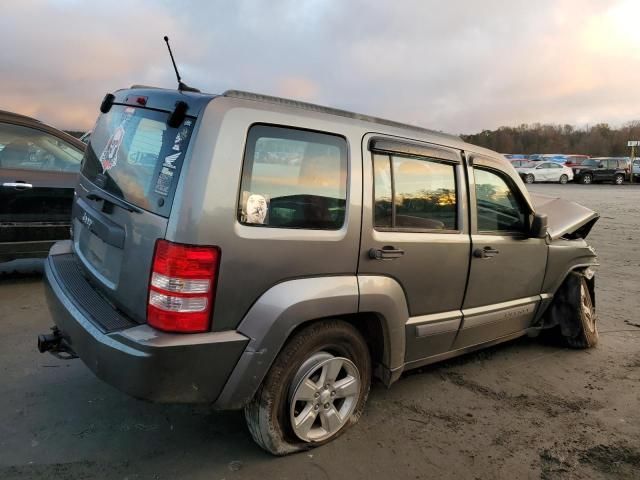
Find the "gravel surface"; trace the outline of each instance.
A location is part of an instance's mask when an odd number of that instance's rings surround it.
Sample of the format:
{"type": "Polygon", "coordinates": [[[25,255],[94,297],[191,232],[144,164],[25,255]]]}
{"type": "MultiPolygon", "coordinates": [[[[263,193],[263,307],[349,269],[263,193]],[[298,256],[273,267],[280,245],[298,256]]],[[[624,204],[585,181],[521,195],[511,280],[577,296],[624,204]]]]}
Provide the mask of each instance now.
{"type": "Polygon", "coordinates": [[[273,459],[252,443],[239,412],[213,412],[202,406],[157,405],[134,400],[96,379],[80,361],[61,361],[35,351],[36,334],[45,332],[51,323],[45,303],[41,278],[30,265],[14,267],[21,271],[0,277],[0,316],[4,330],[0,342],[0,479],[219,479],[280,478],[284,479],[459,478],[528,478],[557,479],[640,478],[640,316],[637,311],[640,282],[640,186],[533,185],[531,190],[574,200],[599,211],[602,216],[589,237],[601,259],[596,285],[601,337],[597,348],[586,351],[570,350],[547,341],[525,338],[412,372],[388,389],[375,384],[361,423],[337,441],[314,451],[273,459]]]}

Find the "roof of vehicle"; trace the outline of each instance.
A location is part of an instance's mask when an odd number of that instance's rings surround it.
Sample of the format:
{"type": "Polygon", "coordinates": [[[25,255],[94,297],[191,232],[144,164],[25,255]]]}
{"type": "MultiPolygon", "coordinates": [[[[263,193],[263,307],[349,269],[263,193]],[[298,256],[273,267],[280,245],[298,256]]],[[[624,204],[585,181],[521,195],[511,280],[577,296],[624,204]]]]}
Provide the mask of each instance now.
{"type": "Polygon", "coordinates": [[[86,148],[86,145],[78,139],[67,133],[60,130],[37,119],[24,115],[2,110],[0,110],[0,122],[6,122],[28,127],[33,127],[58,137],[82,151],[86,148]]]}
{"type": "Polygon", "coordinates": [[[124,103],[127,96],[133,92],[138,95],[143,96],[147,95],[153,98],[154,107],[169,110],[174,108],[177,95],[189,103],[188,114],[196,116],[214,98],[221,97],[267,103],[284,107],[337,116],[345,118],[423,133],[433,137],[430,141],[467,151],[499,158],[509,165],[508,160],[501,155],[488,149],[464,142],[459,136],[449,134],[434,130],[377,117],[290,99],[238,90],[228,90],[220,95],[197,92],[191,92],[137,85],[133,85],[130,89],[125,89],[114,92],[118,103],[124,103]]]}
{"type": "Polygon", "coordinates": [[[0,110],[0,118],[7,120],[18,119],[20,120],[33,122],[42,123],[40,120],[24,115],[8,111],[2,110],[0,110]]]}
{"type": "Polygon", "coordinates": [[[287,106],[295,108],[360,120],[367,122],[380,124],[394,127],[414,130],[426,133],[434,134],[449,137],[450,139],[461,140],[458,136],[452,135],[437,131],[417,126],[377,117],[319,105],[301,101],[237,90],[227,90],[221,96],[258,101],[287,106]]]}

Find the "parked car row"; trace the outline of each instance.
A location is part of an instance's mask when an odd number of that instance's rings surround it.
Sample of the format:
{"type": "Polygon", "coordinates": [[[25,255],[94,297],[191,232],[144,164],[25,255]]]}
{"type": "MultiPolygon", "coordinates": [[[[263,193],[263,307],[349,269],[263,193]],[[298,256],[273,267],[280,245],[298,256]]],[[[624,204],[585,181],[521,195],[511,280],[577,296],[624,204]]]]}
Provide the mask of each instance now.
{"type": "MultiPolygon", "coordinates": [[[[627,157],[591,157],[580,155],[567,155],[562,157],[566,160],[562,163],[557,160],[561,157],[557,156],[549,160],[540,160],[540,156],[531,155],[532,160],[525,160],[521,158],[510,159],[511,164],[526,183],[543,182],[550,182],[567,183],[571,181],[584,184],[608,182],[620,185],[631,179],[631,160],[627,157]]],[[[640,162],[635,160],[633,170],[634,180],[640,179],[640,162]]]]}
{"type": "Polygon", "coordinates": [[[530,155],[522,154],[504,154],[505,157],[511,162],[514,167],[518,167],[523,166],[529,162],[547,161],[566,165],[570,167],[579,165],[586,159],[591,158],[587,155],[571,154],[534,154],[530,155]]]}

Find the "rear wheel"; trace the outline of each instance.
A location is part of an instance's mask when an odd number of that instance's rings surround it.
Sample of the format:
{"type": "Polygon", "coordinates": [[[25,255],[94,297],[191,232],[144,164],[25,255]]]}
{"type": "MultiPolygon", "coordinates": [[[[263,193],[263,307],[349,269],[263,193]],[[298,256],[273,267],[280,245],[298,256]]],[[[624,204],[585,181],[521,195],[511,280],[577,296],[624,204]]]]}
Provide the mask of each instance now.
{"type": "Polygon", "coordinates": [[[525,177],[525,181],[527,184],[531,184],[534,183],[535,179],[534,175],[532,174],[527,174],[525,177]]]}
{"type": "Polygon", "coordinates": [[[560,184],[564,184],[568,183],[568,176],[565,174],[564,174],[560,176],[559,182],[560,184]]]}
{"type": "Polygon", "coordinates": [[[245,417],[252,437],[264,450],[276,455],[283,455],[315,447],[331,441],[357,422],[363,411],[369,391],[371,375],[371,361],[367,344],[359,332],[352,325],[340,320],[329,320],[312,324],[299,332],[287,343],[278,356],[254,398],[245,409],[245,417]]]}
{"type": "Polygon", "coordinates": [[[614,183],[617,185],[622,185],[624,182],[624,175],[620,174],[616,174],[615,178],[614,179],[614,183]]]}
{"type": "Polygon", "coordinates": [[[592,177],[590,174],[586,174],[582,176],[581,181],[582,184],[591,184],[592,182],[592,177]]]}

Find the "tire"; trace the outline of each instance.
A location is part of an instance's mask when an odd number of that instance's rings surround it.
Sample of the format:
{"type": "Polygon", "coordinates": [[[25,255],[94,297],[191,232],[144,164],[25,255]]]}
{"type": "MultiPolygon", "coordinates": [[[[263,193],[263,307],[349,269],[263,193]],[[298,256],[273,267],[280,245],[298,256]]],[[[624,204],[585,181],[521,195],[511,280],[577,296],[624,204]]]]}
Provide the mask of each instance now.
{"type": "Polygon", "coordinates": [[[592,184],[592,177],[590,174],[586,174],[581,177],[581,183],[586,185],[591,184],[592,184]]]}
{"type": "Polygon", "coordinates": [[[624,182],[624,175],[620,174],[616,174],[614,178],[614,184],[618,185],[622,185],[624,182]]]}
{"type": "Polygon", "coordinates": [[[562,184],[567,184],[568,182],[568,176],[565,174],[564,174],[560,176],[559,183],[562,184]]]}
{"type": "Polygon", "coordinates": [[[558,333],[565,344],[572,348],[583,349],[594,347],[598,341],[597,318],[593,296],[593,282],[590,289],[589,281],[581,274],[577,272],[572,272],[567,277],[554,296],[553,302],[549,310],[545,315],[548,323],[547,328],[551,328],[550,333],[554,331],[558,333]]]}
{"type": "Polygon", "coordinates": [[[358,330],[348,323],[340,320],[327,320],[314,323],[296,333],[285,345],[277,357],[251,402],[245,408],[245,417],[248,428],[255,442],[266,451],[275,455],[284,455],[317,447],[335,439],[356,423],[362,414],[369,392],[371,380],[371,357],[366,342],[358,330]],[[325,384],[321,381],[325,375],[330,378],[332,369],[336,370],[341,365],[335,381],[325,384]],[[352,397],[339,397],[340,384],[352,386],[349,390],[352,397]],[[313,419],[294,426],[295,418],[312,418],[313,419]],[[351,379],[358,379],[354,385],[351,379]]]}
{"type": "Polygon", "coordinates": [[[535,182],[535,178],[533,174],[527,174],[525,177],[525,183],[529,184],[533,184],[535,182]]]}
{"type": "Polygon", "coordinates": [[[573,348],[584,349],[594,347],[598,342],[599,336],[596,323],[597,319],[595,308],[592,299],[591,293],[586,280],[583,276],[580,280],[580,288],[578,289],[580,297],[580,311],[576,313],[579,315],[579,326],[578,333],[573,336],[567,336],[566,339],[568,345],[573,348]]]}

